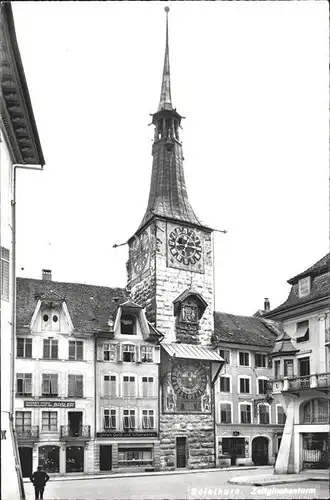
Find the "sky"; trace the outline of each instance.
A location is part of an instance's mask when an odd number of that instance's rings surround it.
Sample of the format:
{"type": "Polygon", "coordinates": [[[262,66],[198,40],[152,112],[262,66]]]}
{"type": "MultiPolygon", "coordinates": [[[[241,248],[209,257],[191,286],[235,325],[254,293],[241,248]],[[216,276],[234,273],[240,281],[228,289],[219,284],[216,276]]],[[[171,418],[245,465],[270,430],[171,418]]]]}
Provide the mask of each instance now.
{"type": "MultiPolygon", "coordinates": [[[[172,103],[185,118],[181,138],[183,144],[185,177],[190,201],[199,218],[209,226],[229,233],[214,233],[215,259],[215,303],[217,311],[250,316],[263,307],[264,297],[269,297],[272,309],[285,301],[290,289],[287,280],[312,265],[328,252],[329,203],[328,144],[328,2],[187,2],[168,2],[172,103]]],[[[126,2],[13,2],[13,10],[17,36],[46,164],[43,172],[19,170],[17,185],[17,276],[41,279],[42,268],[52,269],[53,280],[125,287],[128,246],[113,248],[113,244],[124,243],[137,229],[147,207],[152,163],[151,149],[153,134],[150,114],[158,110],[165,43],[165,2],[126,2]]]]}

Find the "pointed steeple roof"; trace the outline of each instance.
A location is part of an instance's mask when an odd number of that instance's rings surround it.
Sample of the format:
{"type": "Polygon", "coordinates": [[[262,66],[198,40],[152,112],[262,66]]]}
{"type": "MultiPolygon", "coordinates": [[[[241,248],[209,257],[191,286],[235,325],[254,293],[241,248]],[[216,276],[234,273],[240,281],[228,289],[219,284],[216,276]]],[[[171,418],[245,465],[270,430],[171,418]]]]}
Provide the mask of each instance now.
{"type": "Polygon", "coordinates": [[[171,90],[170,79],[170,72],[169,51],[168,28],[168,13],[170,9],[167,5],[164,9],[166,13],[166,41],[164,61],[163,74],[161,91],[160,100],[159,104],[158,111],[164,110],[172,110],[171,90]]]}

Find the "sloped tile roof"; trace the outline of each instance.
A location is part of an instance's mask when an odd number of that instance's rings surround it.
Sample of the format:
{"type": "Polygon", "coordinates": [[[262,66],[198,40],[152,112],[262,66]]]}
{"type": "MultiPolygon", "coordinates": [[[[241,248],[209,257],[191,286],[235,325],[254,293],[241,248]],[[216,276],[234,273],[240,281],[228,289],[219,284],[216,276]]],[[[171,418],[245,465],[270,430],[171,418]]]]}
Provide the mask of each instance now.
{"type": "Polygon", "coordinates": [[[306,304],[315,300],[325,298],[330,296],[330,272],[327,263],[329,260],[329,254],[322,259],[308,270],[296,277],[296,279],[289,280],[289,282],[294,280],[287,300],[282,304],[264,315],[267,317],[290,308],[306,304]],[[309,294],[303,297],[299,297],[299,277],[311,275],[311,290],[309,294]]]}
{"type": "Polygon", "coordinates": [[[70,283],[24,278],[17,278],[17,328],[23,327],[29,324],[39,299],[47,295],[54,294],[58,295],[64,299],[68,308],[75,330],[84,333],[110,330],[108,323],[109,317],[114,315],[119,305],[127,300],[127,295],[124,289],[76,283],[70,283]]]}
{"type": "Polygon", "coordinates": [[[329,272],[330,262],[330,253],[328,253],[328,254],[318,261],[313,265],[301,273],[300,273],[294,277],[289,280],[288,281],[289,284],[293,284],[298,281],[302,277],[310,275],[313,276],[324,273],[329,272]]]}
{"type": "Polygon", "coordinates": [[[274,345],[278,332],[272,325],[268,326],[266,321],[262,318],[246,316],[241,316],[218,312],[214,312],[214,338],[215,344],[219,346],[224,342],[270,347],[274,345]]]}

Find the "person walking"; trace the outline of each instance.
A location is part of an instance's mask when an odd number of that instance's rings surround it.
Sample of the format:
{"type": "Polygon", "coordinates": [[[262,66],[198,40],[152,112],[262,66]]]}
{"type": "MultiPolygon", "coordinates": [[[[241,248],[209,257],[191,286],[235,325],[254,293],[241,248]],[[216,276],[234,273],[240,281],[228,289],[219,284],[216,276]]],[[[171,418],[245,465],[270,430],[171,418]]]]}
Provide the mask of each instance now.
{"type": "Polygon", "coordinates": [[[49,478],[48,474],[44,471],[42,470],[42,466],[38,466],[36,472],[34,472],[30,479],[34,486],[35,492],[35,499],[38,500],[38,499],[43,500],[43,495],[45,486],[49,478]]]}

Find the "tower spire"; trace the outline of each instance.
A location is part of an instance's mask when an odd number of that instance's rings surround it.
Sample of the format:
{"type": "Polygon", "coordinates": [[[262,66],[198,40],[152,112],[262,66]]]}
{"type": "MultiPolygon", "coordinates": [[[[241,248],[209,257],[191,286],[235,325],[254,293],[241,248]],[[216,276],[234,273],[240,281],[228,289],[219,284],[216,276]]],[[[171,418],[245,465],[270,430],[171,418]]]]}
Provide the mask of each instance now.
{"type": "Polygon", "coordinates": [[[168,13],[170,9],[167,5],[164,9],[166,13],[166,41],[164,61],[163,74],[160,99],[158,111],[164,110],[172,110],[171,92],[170,79],[170,74],[169,51],[168,28],[168,13]]]}

